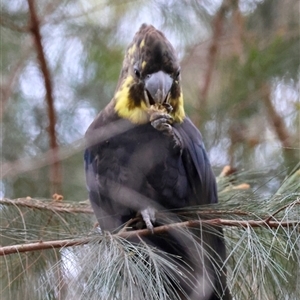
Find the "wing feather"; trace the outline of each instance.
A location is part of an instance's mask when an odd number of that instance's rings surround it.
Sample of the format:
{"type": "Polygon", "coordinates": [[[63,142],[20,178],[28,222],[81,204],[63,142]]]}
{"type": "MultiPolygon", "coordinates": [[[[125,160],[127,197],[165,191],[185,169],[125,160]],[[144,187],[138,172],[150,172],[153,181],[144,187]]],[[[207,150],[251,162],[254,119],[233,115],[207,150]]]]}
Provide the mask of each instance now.
{"type": "Polygon", "coordinates": [[[187,175],[193,191],[195,199],[192,204],[198,205],[201,204],[209,204],[218,202],[216,187],[215,175],[212,170],[203,142],[201,134],[197,128],[194,125],[189,118],[185,118],[184,122],[180,124],[173,125],[180,135],[182,139],[183,145],[183,156],[182,158],[186,169],[187,175]]]}

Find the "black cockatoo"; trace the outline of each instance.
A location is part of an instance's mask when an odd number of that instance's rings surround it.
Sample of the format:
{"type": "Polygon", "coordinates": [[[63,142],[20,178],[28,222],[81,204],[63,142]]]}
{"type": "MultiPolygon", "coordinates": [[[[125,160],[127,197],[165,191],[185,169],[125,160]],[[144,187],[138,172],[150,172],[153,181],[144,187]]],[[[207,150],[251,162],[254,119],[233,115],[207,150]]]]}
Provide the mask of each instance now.
{"type": "MultiPolygon", "coordinates": [[[[217,203],[216,181],[202,141],[201,134],[185,114],[184,107],[179,63],[174,49],[163,33],[150,25],[143,24],[135,35],[127,50],[116,91],[111,101],[99,114],[89,127],[86,134],[87,146],[85,153],[85,171],[90,200],[102,231],[115,231],[128,221],[140,215],[146,227],[150,230],[155,226],[172,221],[177,222],[181,217],[166,213],[192,206],[217,203]]],[[[153,246],[170,254],[178,259],[178,268],[186,273],[181,279],[180,272],[174,275],[174,281],[180,282],[182,299],[208,300],[231,299],[226,284],[226,274],[223,264],[225,257],[225,249],[222,228],[215,229],[215,233],[211,233],[208,228],[204,227],[196,229],[171,231],[160,235],[152,234],[144,240],[153,246]]]]}

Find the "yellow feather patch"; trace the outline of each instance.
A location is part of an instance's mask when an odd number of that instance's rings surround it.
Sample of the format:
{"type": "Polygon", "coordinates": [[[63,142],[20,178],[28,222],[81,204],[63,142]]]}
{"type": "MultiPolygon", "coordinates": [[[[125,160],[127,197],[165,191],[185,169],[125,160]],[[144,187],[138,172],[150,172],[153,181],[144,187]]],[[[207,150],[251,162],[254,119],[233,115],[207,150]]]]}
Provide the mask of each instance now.
{"type": "Polygon", "coordinates": [[[142,69],[144,69],[147,63],[148,62],[144,61],[142,63],[142,69]]]}
{"type": "MultiPolygon", "coordinates": [[[[130,120],[133,124],[144,124],[149,122],[149,108],[146,104],[141,98],[140,105],[141,106],[135,107],[132,106],[133,100],[129,98],[129,91],[131,86],[134,82],[133,76],[128,76],[123,82],[119,89],[116,93],[114,97],[116,103],[114,108],[119,117],[130,120]]],[[[183,96],[181,92],[179,99],[170,99],[170,103],[174,110],[169,114],[173,117],[174,121],[180,123],[184,121],[185,115],[183,101],[183,96]]]]}
{"type": "Polygon", "coordinates": [[[133,100],[129,98],[129,90],[131,85],[134,81],[132,76],[128,76],[123,83],[120,88],[116,93],[114,98],[115,98],[116,103],[115,107],[115,111],[118,115],[119,117],[127,119],[136,124],[144,124],[148,122],[149,120],[149,116],[147,112],[147,107],[143,100],[141,98],[141,106],[132,108],[132,102],[133,100]]]}
{"type": "Polygon", "coordinates": [[[183,100],[183,95],[181,91],[180,96],[178,99],[171,99],[170,102],[171,106],[177,108],[173,111],[172,111],[171,115],[173,118],[175,122],[182,123],[185,117],[184,105],[183,100]]]}
{"type": "Polygon", "coordinates": [[[145,43],[145,39],[144,38],[140,44],[140,48],[142,49],[144,47],[145,43]]]}
{"type": "Polygon", "coordinates": [[[136,49],[136,45],[134,43],[127,51],[127,52],[131,57],[133,55],[136,49]]]}

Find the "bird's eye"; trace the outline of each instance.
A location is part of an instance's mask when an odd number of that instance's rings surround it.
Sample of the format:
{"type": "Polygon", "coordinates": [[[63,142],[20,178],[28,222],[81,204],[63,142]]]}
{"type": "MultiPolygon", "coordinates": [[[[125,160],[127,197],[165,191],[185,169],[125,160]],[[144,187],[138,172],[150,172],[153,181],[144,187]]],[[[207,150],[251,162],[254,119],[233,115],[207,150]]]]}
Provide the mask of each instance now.
{"type": "Polygon", "coordinates": [[[134,68],[134,72],[137,78],[140,78],[141,75],[139,70],[136,68],[134,68]]]}
{"type": "Polygon", "coordinates": [[[179,79],[180,73],[180,69],[178,69],[175,74],[175,79],[179,79]]]}

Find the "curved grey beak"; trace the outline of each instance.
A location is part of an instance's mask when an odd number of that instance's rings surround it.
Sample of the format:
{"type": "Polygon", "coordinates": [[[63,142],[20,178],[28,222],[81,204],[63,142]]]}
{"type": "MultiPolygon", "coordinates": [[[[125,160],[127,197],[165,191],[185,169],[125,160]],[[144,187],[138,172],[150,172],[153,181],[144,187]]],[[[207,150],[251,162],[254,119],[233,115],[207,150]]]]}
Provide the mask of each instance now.
{"type": "Polygon", "coordinates": [[[150,76],[145,79],[145,88],[152,99],[149,100],[150,104],[159,103],[161,104],[165,102],[172,85],[173,81],[172,77],[168,74],[162,71],[161,71],[148,75],[150,76]],[[155,102],[153,103],[150,102],[155,102]]]}

